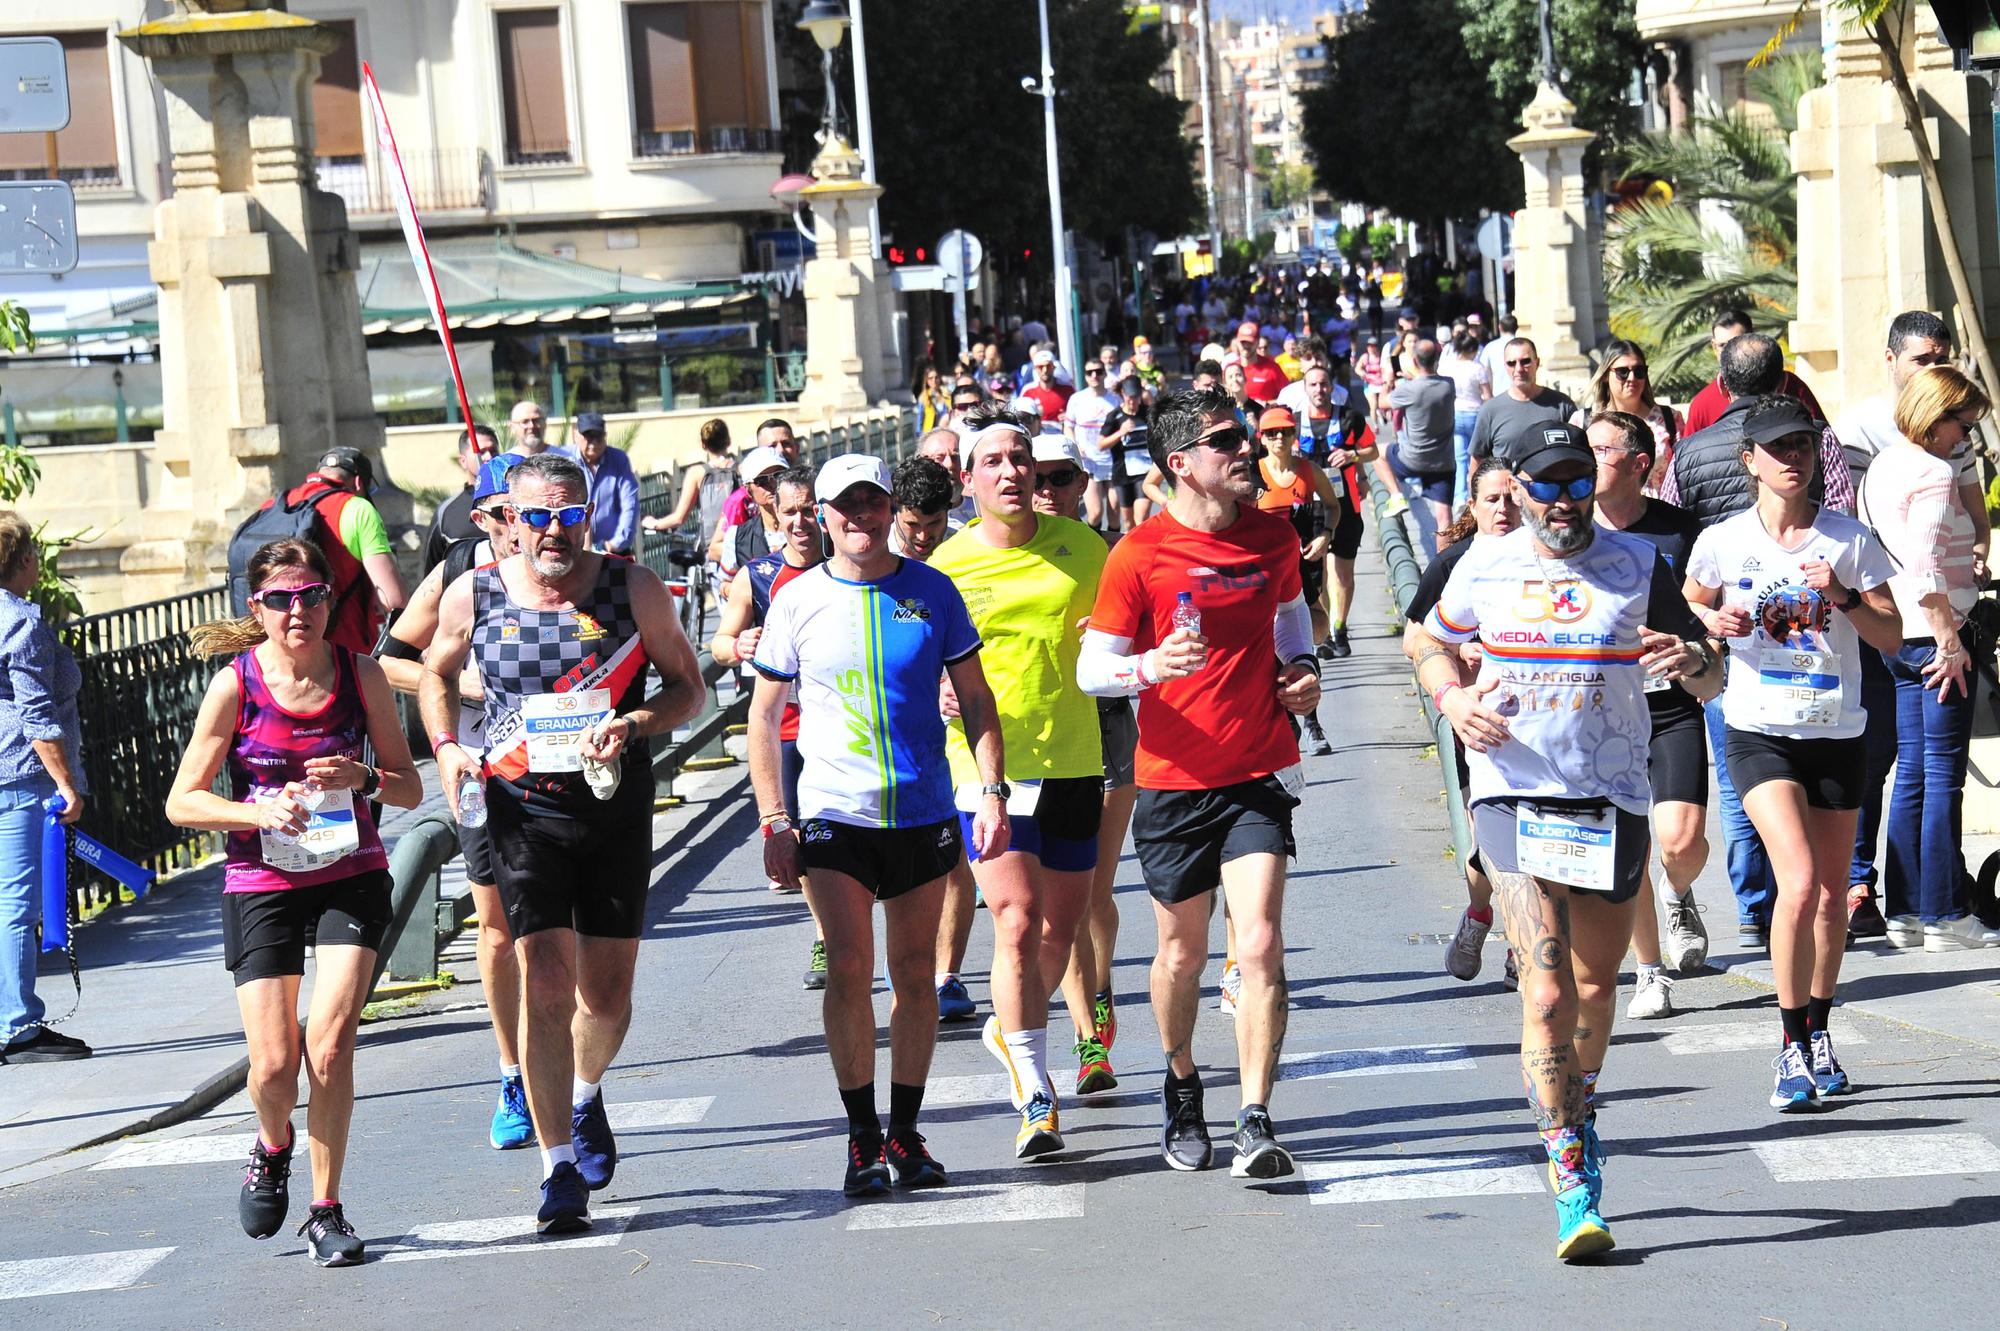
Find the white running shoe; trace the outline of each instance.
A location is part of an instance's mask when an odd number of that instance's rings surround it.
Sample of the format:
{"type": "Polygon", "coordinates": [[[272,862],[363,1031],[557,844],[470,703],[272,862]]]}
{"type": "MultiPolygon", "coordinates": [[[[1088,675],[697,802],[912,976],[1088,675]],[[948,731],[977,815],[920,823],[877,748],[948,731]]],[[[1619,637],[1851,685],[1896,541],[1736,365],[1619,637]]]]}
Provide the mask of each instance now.
{"type": "Polygon", "coordinates": [[[1885,939],[1892,949],[1903,950],[1917,949],[1925,947],[1925,926],[1920,917],[1913,915],[1898,915],[1887,918],[1885,939]]]}
{"type": "Polygon", "coordinates": [[[1218,1006],[1222,1012],[1233,1015],[1237,1009],[1237,1001],[1241,991],[1242,983],[1240,968],[1232,959],[1226,962],[1220,983],[1220,995],[1218,1006]]]}
{"type": "Polygon", "coordinates": [[[1445,948],[1445,968],[1450,975],[1462,981],[1470,981],[1478,976],[1482,964],[1482,949],[1492,927],[1492,920],[1480,921],[1471,916],[1469,906],[1462,914],[1455,933],[1445,948]]]}
{"type": "Polygon", "coordinates": [[[1668,890],[1667,895],[1666,929],[1664,959],[1671,970],[1684,976],[1705,964],[1709,948],[1709,940],[1691,889],[1685,897],[1676,897],[1668,890]]]}
{"type": "Polygon", "coordinates": [[[1923,950],[1927,953],[1943,953],[2000,946],[2000,932],[1987,928],[1976,915],[1969,914],[1959,919],[1947,922],[1924,924],[1923,929],[1923,950]]]}
{"type": "Polygon", "coordinates": [[[1627,1010],[1627,1018],[1637,1020],[1666,1018],[1675,1014],[1669,992],[1672,982],[1663,971],[1641,969],[1638,973],[1633,995],[1627,1010]]]}

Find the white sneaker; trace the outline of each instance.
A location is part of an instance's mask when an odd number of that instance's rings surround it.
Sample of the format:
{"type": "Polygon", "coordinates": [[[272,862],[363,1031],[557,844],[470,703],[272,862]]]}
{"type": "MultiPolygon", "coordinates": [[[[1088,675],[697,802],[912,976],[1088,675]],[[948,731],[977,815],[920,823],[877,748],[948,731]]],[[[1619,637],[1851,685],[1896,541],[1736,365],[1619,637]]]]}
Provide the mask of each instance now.
{"type": "Polygon", "coordinates": [[[1674,1015],[1670,994],[1671,980],[1663,971],[1642,969],[1638,973],[1633,996],[1628,1006],[1626,1018],[1637,1020],[1665,1018],[1674,1015]]]}
{"type": "Polygon", "coordinates": [[[1925,926],[1917,915],[1899,915],[1890,917],[1886,921],[1886,941],[1892,949],[1915,949],[1924,947],[1925,926]]]}
{"type": "Polygon", "coordinates": [[[1472,917],[1469,908],[1462,914],[1455,933],[1445,948],[1445,968],[1450,975],[1462,981],[1470,981],[1479,974],[1482,962],[1482,949],[1492,927],[1492,919],[1482,922],[1472,917]]]}
{"type": "Polygon", "coordinates": [[[1926,953],[1940,953],[2000,946],[2000,932],[1988,928],[1974,915],[1969,914],[1961,919],[1942,923],[1923,925],[1923,948],[1926,953]]]}
{"type": "Polygon", "coordinates": [[[1709,939],[1691,890],[1685,897],[1676,897],[1671,891],[1667,892],[1665,959],[1670,969],[1683,976],[1699,968],[1705,963],[1709,947],[1709,939]]]}
{"type": "Polygon", "coordinates": [[[1234,1015],[1242,985],[1240,968],[1231,960],[1226,962],[1220,983],[1220,996],[1217,1005],[1221,1012],[1234,1015]]]}

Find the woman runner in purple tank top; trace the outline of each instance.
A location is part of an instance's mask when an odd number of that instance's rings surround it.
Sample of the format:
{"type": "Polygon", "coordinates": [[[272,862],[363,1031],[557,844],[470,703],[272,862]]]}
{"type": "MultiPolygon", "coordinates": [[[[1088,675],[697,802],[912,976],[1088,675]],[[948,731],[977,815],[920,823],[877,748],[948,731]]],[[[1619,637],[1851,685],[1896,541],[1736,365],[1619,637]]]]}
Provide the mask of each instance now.
{"type": "Polygon", "coordinates": [[[258,1239],[275,1234],[286,1219],[301,1046],[298,1004],[307,946],[314,947],[316,978],[304,1039],[314,1199],[302,1227],[318,1265],[351,1265],[362,1261],[363,1244],[345,1218],[337,1194],[353,1108],[352,1066],[357,1025],[391,913],[386,859],[367,800],[414,808],[423,791],[380,663],[326,642],[332,576],[322,551],[306,540],[280,540],[261,547],[249,562],[252,610],[244,618],[203,625],[191,634],[197,652],[234,657],[212,680],[166,805],[167,817],[178,826],[227,834],[223,911],[226,965],[234,975],[249,1053],[249,1086],[260,1124],[238,1201],[245,1232],[258,1239]],[[227,766],[229,796],[211,789],[227,766]]]}

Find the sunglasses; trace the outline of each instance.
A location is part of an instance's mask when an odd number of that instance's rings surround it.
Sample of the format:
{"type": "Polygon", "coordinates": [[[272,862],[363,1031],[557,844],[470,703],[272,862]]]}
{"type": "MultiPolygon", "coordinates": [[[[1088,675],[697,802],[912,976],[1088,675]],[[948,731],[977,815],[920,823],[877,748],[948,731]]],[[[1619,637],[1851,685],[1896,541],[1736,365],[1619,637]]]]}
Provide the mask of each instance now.
{"type": "Polygon", "coordinates": [[[1621,381],[1629,381],[1633,380],[1646,381],[1648,377],[1648,368],[1644,366],[1628,367],[1612,367],[1611,374],[1621,381]]]}
{"type": "Polygon", "coordinates": [[[557,508],[513,506],[513,511],[519,519],[536,531],[546,530],[553,522],[560,527],[572,527],[583,523],[588,514],[587,506],[574,505],[557,508]]]}
{"type": "Polygon", "coordinates": [[[1535,365],[1536,361],[1534,357],[1529,358],[1513,359],[1509,359],[1505,361],[1505,365],[1510,368],[1517,368],[1535,365]]]}
{"type": "Polygon", "coordinates": [[[1589,497],[1595,492],[1596,484],[1594,476],[1584,475],[1565,482],[1523,479],[1521,483],[1526,493],[1538,503],[1551,504],[1563,498],[1578,500],[1589,497]]]}
{"type": "Polygon", "coordinates": [[[268,588],[251,593],[248,599],[266,609],[290,612],[295,606],[308,610],[316,608],[327,603],[331,596],[331,588],[326,583],[314,583],[296,588],[268,588]]]}
{"type": "Polygon", "coordinates": [[[1067,467],[1046,473],[1037,473],[1033,487],[1038,490],[1047,489],[1060,489],[1074,484],[1081,473],[1076,467],[1067,467]]]}
{"type": "Polygon", "coordinates": [[[484,516],[488,521],[499,522],[505,520],[507,510],[509,506],[505,503],[501,503],[473,509],[473,513],[477,516],[484,516]]]}
{"type": "Polygon", "coordinates": [[[1191,446],[1202,446],[1226,455],[1241,452],[1252,440],[1247,431],[1240,426],[1232,426],[1197,438],[1191,446]]]}

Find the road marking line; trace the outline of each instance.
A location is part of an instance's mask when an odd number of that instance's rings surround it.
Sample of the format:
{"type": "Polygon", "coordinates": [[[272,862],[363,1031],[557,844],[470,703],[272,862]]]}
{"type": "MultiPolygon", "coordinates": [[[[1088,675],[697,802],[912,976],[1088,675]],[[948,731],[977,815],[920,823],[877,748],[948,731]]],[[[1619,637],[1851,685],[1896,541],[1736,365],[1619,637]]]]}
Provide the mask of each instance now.
{"type": "Polygon", "coordinates": [[[1378,1047],[1286,1055],[1280,1060],[1280,1080],[1303,1080],[1340,1077],[1372,1076],[1413,1072],[1470,1071],[1477,1067],[1464,1045],[1430,1045],[1378,1047]]]}
{"type": "Polygon", "coordinates": [[[1030,1183],[952,1187],[928,1192],[924,1201],[888,1200],[857,1207],[845,1227],[850,1231],[1073,1218],[1084,1216],[1086,1183],[1048,1184],[1030,1183]]]}
{"type": "Polygon", "coordinates": [[[1361,1203],[1455,1197],[1538,1193],[1544,1191],[1539,1156],[1523,1152],[1509,1152],[1487,1156],[1421,1156],[1300,1162],[1303,1175],[1310,1188],[1310,1200],[1314,1205],[1361,1203]]]}
{"type": "Polygon", "coordinates": [[[1821,1138],[1804,1138],[1753,1145],[1753,1149],[1777,1183],[1814,1182],[2000,1172],[2000,1150],[1985,1138],[1974,1133],[1860,1133],[1821,1138]]]}
{"type": "Polygon", "coordinates": [[[714,1103],[715,1096],[705,1096],[647,1101],[619,1102],[613,1101],[606,1104],[606,1113],[612,1127],[620,1131],[636,1129],[694,1124],[702,1121],[714,1103]]]}
{"type": "Polygon", "coordinates": [[[964,1076],[930,1077],[926,1087],[924,1101],[929,1106],[986,1103],[1010,1106],[1011,1082],[1006,1073],[964,1076]]]}
{"type": "MultiPolygon", "coordinates": [[[[246,1162],[255,1133],[196,1136],[173,1140],[129,1143],[119,1147],[104,1159],[91,1166],[91,1170],[104,1170],[189,1164],[204,1164],[228,1161],[246,1162]]],[[[305,1138],[298,1141],[300,1155],[305,1155],[305,1138]]]]}
{"type": "MultiPolygon", "coordinates": [[[[1778,1048],[1778,1028],[1770,1021],[1743,1021],[1684,1026],[1663,1034],[1659,1044],[1671,1055],[1700,1055],[1725,1052],[1761,1050],[1774,1054],[1778,1048]]],[[[1836,1043],[1843,1047],[1869,1043],[1853,1026],[1845,1026],[1836,1043]]]]}
{"type": "Polygon", "coordinates": [[[543,1239],[537,1235],[534,1215],[524,1215],[426,1224],[390,1239],[371,1242],[370,1261],[399,1262],[500,1254],[615,1247],[639,1209],[636,1205],[593,1210],[593,1229],[586,1234],[543,1239]]]}
{"type": "Polygon", "coordinates": [[[151,1268],[174,1251],[173,1247],[153,1248],[0,1262],[0,1301],[33,1297],[117,1289],[135,1285],[151,1268]]]}

